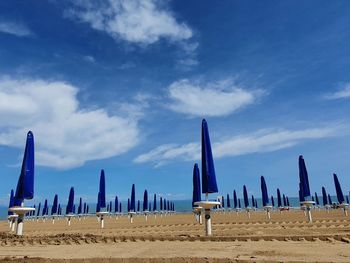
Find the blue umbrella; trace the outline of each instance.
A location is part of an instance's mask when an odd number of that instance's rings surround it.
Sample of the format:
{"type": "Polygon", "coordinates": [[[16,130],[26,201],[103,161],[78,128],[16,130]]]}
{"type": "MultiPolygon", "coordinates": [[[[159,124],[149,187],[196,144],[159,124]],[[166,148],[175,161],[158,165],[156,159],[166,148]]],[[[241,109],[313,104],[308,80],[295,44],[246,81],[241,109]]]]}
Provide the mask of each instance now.
{"type": "Polygon", "coordinates": [[[86,214],[89,214],[89,205],[87,203],[86,210],[86,214]]]}
{"type": "Polygon", "coordinates": [[[37,217],[40,215],[41,203],[40,201],[39,203],[37,213],[37,217]]]}
{"type": "Polygon", "coordinates": [[[99,203],[100,208],[106,208],[106,202],[105,185],[105,173],[103,169],[101,171],[100,178],[99,191],[100,195],[99,199],[100,205],[99,203]]]}
{"type": "Polygon", "coordinates": [[[224,209],[225,206],[225,203],[224,196],[222,196],[221,202],[222,200],[221,205],[224,209]]]}
{"type": "Polygon", "coordinates": [[[230,208],[231,208],[231,206],[229,194],[227,194],[227,207],[230,208]]]}
{"type": "Polygon", "coordinates": [[[119,211],[121,214],[122,210],[122,205],[120,201],[119,206],[119,211]]]}
{"type": "Polygon", "coordinates": [[[154,194],[153,208],[153,211],[156,211],[157,209],[157,201],[156,194],[154,194]]]}
{"type": "Polygon", "coordinates": [[[336,189],[337,198],[339,203],[340,204],[344,203],[345,200],[344,197],[339,181],[337,175],[334,173],[333,175],[335,187],[336,189]]]}
{"type": "MultiPolygon", "coordinates": [[[[10,208],[14,206],[14,192],[12,188],[10,194],[9,207],[7,208],[10,208]]],[[[8,210],[8,215],[13,215],[13,212],[9,211],[8,210]]]]}
{"type": "Polygon", "coordinates": [[[328,202],[331,206],[332,204],[332,200],[330,194],[328,194],[328,202]]]}
{"type": "Polygon", "coordinates": [[[290,207],[290,205],[288,196],[287,195],[286,200],[287,206],[290,207]]]}
{"type": "Polygon", "coordinates": [[[163,210],[167,211],[165,210],[167,210],[166,205],[166,200],[167,199],[163,198],[163,210]]]}
{"type": "Polygon", "coordinates": [[[79,199],[78,213],[78,214],[82,214],[82,198],[79,199]]]}
{"type": "Polygon", "coordinates": [[[73,208],[73,213],[74,215],[76,211],[76,207],[74,203],[73,208]]]}
{"type": "Polygon", "coordinates": [[[144,191],[143,204],[143,211],[148,211],[148,194],[147,190],[144,191]]]}
{"type": "Polygon", "coordinates": [[[130,207],[130,212],[134,212],[136,211],[135,208],[136,203],[135,196],[135,186],[133,183],[132,188],[131,194],[130,207]]]}
{"type": "Polygon", "coordinates": [[[286,199],[285,194],[281,195],[283,196],[283,206],[287,207],[285,206],[287,206],[287,202],[286,199]]]}
{"type": "Polygon", "coordinates": [[[84,202],[83,209],[83,214],[86,214],[86,202],[84,202]]]}
{"type": "Polygon", "coordinates": [[[117,213],[118,211],[118,206],[119,208],[118,201],[118,196],[115,196],[115,207],[114,212],[117,213]]]}
{"type": "Polygon", "coordinates": [[[252,195],[251,199],[252,197],[252,207],[255,207],[255,199],[253,195],[252,195]]]}
{"type": "Polygon", "coordinates": [[[74,189],[75,188],[71,187],[69,195],[68,203],[66,209],[66,214],[71,214],[73,213],[74,199],[74,189]]]}
{"type": "Polygon", "coordinates": [[[307,199],[311,196],[309,184],[308,175],[306,167],[305,162],[302,155],[300,155],[299,158],[299,173],[300,185],[301,195],[304,199],[305,200],[309,200],[307,199]]]}
{"type": "Polygon", "coordinates": [[[106,209],[108,213],[109,211],[109,204],[107,204],[107,209],[106,209]]]}
{"type": "Polygon", "coordinates": [[[54,199],[51,211],[51,215],[56,214],[57,214],[58,210],[58,196],[57,193],[54,197],[54,199]]]}
{"type": "Polygon", "coordinates": [[[237,201],[237,197],[235,189],[233,192],[234,207],[235,208],[237,208],[237,204],[238,206],[237,201]]]}
{"type": "Polygon", "coordinates": [[[164,210],[163,209],[163,200],[161,196],[160,198],[160,211],[164,210]]]}
{"type": "Polygon", "coordinates": [[[315,191],[315,197],[316,205],[319,205],[319,199],[317,194],[315,191]]]}
{"type": "Polygon", "coordinates": [[[137,210],[139,213],[140,209],[140,200],[138,200],[137,205],[137,210]]]}
{"type": "Polygon", "coordinates": [[[128,197],[127,209],[129,213],[130,211],[130,199],[128,197]]]}
{"type": "Polygon", "coordinates": [[[326,187],[322,187],[322,194],[323,202],[323,206],[326,206],[328,204],[327,195],[325,188],[326,187]]]}
{"type": "Polygon", "coordinates": [[[112,201],[110,201],[109,206],[109,212],[112,212],[112,201]]]}
{"type": "Polygon", "coordinates": [[[26,199],[33,199],[34,195],[34,138],[33,134],[30,130],[27,134],[27,136],[24,154],[20,176],[17,185],[16,192],[14,196],[15,206],[21,206],[25,198],[26,199]]]}
{"type": "Polygon", "coordinates": [[[262,202],[264,207],[268,205],[269,205],[269,200],[268,195],[267,188],[265,180],[263,176],[261,176],[261,184],[262,198],[262,202]]]}
{"type": "Polygon", "coordinates": [[[271,194],[271,203],[274,208],[275,205],[274,198],[271,194]]]}
{"type": "Polygon", "coordinates": [[[42,216],[45,216],[46,215],[47,205],[47,199],[45,199],[44,206],[42,212],[42,216]]]}
{"type": "Polygon", "coordinates": [[[282,207],[282,201],[280,191],[277,187],[277,195],[278,207],[282,207]]]}
{"type": "Polygon", "coordinates": [[[192,207],[196,206],[193,203],[201,201],[200,176],[198,165],[197,162],[194,166],[193,171],[193,188],[192,203],[192,207]]]}
{"type": "Polygon", "coordinates": [[[212,153],[208,127],[207,123],[205,119],[203,119],[202,122],[202,193],[208,194],[209,193],[217,193],[218,189],[216,180],[214,164],[212,153]]]}
{"type": "Polygon", "coordinates": [[[152,211],[152,205],[151,207],[152,203],[150,202],[149,201],[148,207],[148,211],[152,211]]]}
{"type": "Polygon", "coordinates": [[[244,200],[244,204],[246,208],[249,207],[249,202],[247,190],[245,184],[243,187],[243,194],[244,200]]]}
{"type": "Polygon", "coordinates": [[[241,207],[241,203],[239,198],[238,200],[238,204],[239,210],[241,207]]]}

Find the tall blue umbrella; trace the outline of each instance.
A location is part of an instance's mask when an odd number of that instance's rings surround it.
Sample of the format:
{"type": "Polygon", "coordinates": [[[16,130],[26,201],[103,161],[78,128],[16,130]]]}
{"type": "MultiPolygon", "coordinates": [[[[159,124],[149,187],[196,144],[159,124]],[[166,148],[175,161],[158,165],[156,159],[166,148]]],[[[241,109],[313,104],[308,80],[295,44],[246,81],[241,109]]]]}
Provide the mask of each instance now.
{"type": "Polygon", "coordinates": [[[120,201],[119,206],[119,211],[121,214],[122,210],[122,203],[120,201]]]}
{"type": "Polygon", "coordinates": [[[132,188],[131,194],[130,205],[130,210],[131,212],[135,212],[136,211],[135,208],[136,203],[135,196],[135,186],[133,183],[132,188]]]}
{"type": "Polygon", "coordinates": [[[238,204],[239,210],[241,207],[241,202],[239,198],[238,200],[238,204]]]}
{"type": "Polygon", "coordinates": [[[309,200],[307,199],[311,196],[309,184],[308,175],[306,167],[305,162],[302,155],[300,155],[299,158],[299,175],[300,185],[301,195],[304,199],[305,200],[309,200]]]}
{"type": "Polygon", "coordinates": [[[47,207],[48,203],[47,205],[47,199],[45,199],[44,206],[42,212],[42,216],[45,216],[46,215],[47,207]]]}
{"type": "Polygon", "coordinates": [[[337,198],[339,203],[340,204],[344,203],[345,200],[344,197],[339,181],[337,175],[334,173],[333,175],[335,187],[336,189],[337,198]]]}
{"type": "Polygon", "coordinates": [[[277,195],[278,207],[282,207],[282,201],[280,191],[277,187],[277,195]]]}
{"type": "Polygon", "coordinates": [[[274,208],[275,205],[274,198],[271,194],[271,203],[274,208]]]}
{"type": "Polygon", "coordinates": [[[225,203],[224,196],[222,196],[221,202],[222,200],[221,205],[224,209],[225,206],[225,203]]]}
{"type": "Polygon", "coordinates": [[[71,187],[69,195],[68,203],[66,209],[66,214],[71,214],[73,213],[74,199],[74,189],[75,188],[71,187]]]}
{"type": "Polygon", "coordinates": [[[167,199],[163,198],[163,210],[167,211],[165,210],[167,210],[166,204],[166,200],[167,199]]]}
{"type": "Polygon", "coordinates": [[[231,208],[231,206],[229,194],[227,194],[227,208],[231,208]]]}
{"type": "Polygon", "coordinates": [[[86,214],[89,214],[89,205],[87,203],[86,210],[86,214]]]}
{"type": "Polygon", "coordinates": [[[287,195],[286,197],[286,202],[288,207],[290,207],[289,199],[287,195]]]}
{"type": "Polygon", "coordinates": [[[249,202],[247,190],[245,184],[243,187],[243,194],[244,200],[244,204],[246,208],[249,207],[249,202]]]}
{"type": "Polygon", "coordinates": [[[327,195],[325,188],[326,187],[322,187],[322,192],[323,206],[326,206],[328,204],[327,195]]]}
{"type": "Polygon", "coordinates": [[[110,201],[109,206],[109,212],[112,212],[112,201],[110,201]]]}
{"type": "Polygon", "coordinates": [[[163,200],[161,196],[160,198],[160,211],[164,210],[163,209],[163,200]]]}
{"type": "Polygon", "coordinates": [[[285,194],[281,195],[283,196],[283,206],[287,207],[285,206],[287,206],[287,202],[285,194]]]}
{"type": "Polygon", "coordinates": [[[117,213],[118,211],[119,206],[118,203],[118,196],[115,196],[115,207],[114,212],[117,213]]]}
{"type": "Polygon", "coordinates": [[[261,176],[261,186],[262,196],[262,200],[263,206],[265,206],[269,205],[269,200],[268,195],[267,188],[265,180],[263,176],[261,176]]]}
{"type": "Polygon", "coordinates": [[[138,200],[137,205],[137,210],[139,213],[140,209],[140,200],[138,200]]]}
{"type": "Polygon", "coordinates": [[[317,194],[315,191],[315,197],[316,205],[319,205],[319,199],[317,194]]]}
{"type": "Polygon", "coordinates": [[[78,213],[78,214],[82,214],[82,198],[79,199],[78,213]]]}
{"type": "Polygon", "coordinates": [[[251,197],[252,203],[252,207],[255,207],[255,199],[253,195],[251,197]]]}
{"type": "Polygon", "coordinates": [[[143,204],[143,211],[148,211],[148,194],[147,190],[144,191],[143,204]]]}
{"type": "Polygon", "coordinates": [[[238,203],[237,202],[237,195],[235,190],[234,189],[233,194],[234,208],[237,208],[238,203]]]}
{"type": "Polygon", "coordinates": [[[57,193],[54,197],[54,199],[51,211],[51,215],[57,214],[58,212],[58,197],[57,193]]]}
{"type": "Polygon", "coordinates": [[[100,208],[106,208],[106,202],[105,185],[105,173],[103,169],[101,171],[100,178],[99,191],[100,195],[99,199],[100,205],[99,203],[100,208]]]}
{"type": "Polygon", "coordinates": [[[193,171],[193,188],[192,203],[192,207],[196,206],[193,203],[201,201],[201,196],[200,175],[199,170],[197,162],[194,166],[193,171]]]}
{"type": "Polygon", "coordinates": [[[33,199],[34,195],[34,138],[33,134],[30,130],[27,134],[25,149],[22,164],[20,176],[17,185],[16,192],[14,196],[15,204],[13,205],[21,206],[22,202],[26,199],[33,199]]]}
{"type": "Polygon", "coordinates": [[[40,201],[39,203],[37,213],[37,217],[40,215],[41,203],[40,201]]]}
{"type": "Polygon", "coordinates": [[[329,205],[332,205],[332,200],[330,194],[328,194],[328,201],[329,205]]]}
{"type": "MultiPolygon", "coordinates": [[[[9,203],[9,207],[7,208],[10,208],[14,206],[14,193],[13,189],[11,189],[9,203]]],[[[9,211],[8,210],[8,215],[13,215],[13,212],[9,211]]]]}
{"type": "Polygon", "coordinates": [[[217,193],[218,189],[216,179],[214,164],[209,134],[207,122],[204,118],[202,121],[202,193],[208,194],[209,193],[217,193]]]}

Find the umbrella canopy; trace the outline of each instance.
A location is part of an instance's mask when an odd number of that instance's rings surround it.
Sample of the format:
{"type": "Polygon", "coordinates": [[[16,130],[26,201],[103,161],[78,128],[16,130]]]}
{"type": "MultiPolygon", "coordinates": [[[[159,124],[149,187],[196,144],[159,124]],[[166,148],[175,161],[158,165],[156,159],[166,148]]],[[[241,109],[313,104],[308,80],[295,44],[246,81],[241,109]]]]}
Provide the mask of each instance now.
{"type": "Polygon", "coordinates": [[[243,187],[243,194],[244,200],[244,204],[246,208],[249,207],[249,202],[247,190],[245,184],[243,187]]]}
{"type": "Polygon", "coordinates": [[[339,203],[340,204],[344,203],[345,200],[344,197],[337,175],[334,173],[333,175],[335,187],[336,189],[337,198],[339,203]]]}
{"type": "Polygon", "coordinates": [[[231,208],[231,206],[229,194],[227,194],[227,208],[231,208]]]}
{"type": "Polygon", "coordinates": [[[135,196],[135,186],[133,183],[132,188],[131,194],[130,205],[130,210],[131,212],[135,212],[136,211],[135,208],[136,203],[135,196]]]}
{"type": "Polygon", "coordinates": [[[119,206],[119,211],[121,214],[122,210],[122,205],[120,201],[119,206]]]}
{"type": "Polygon", "coordinates": [[[163,200],[161,196],[160,198],[160,211],[164,210],[163,209],[163,200]]]}
{"type": "Polygon", "coordinates": [[[156,211],[157,209],[157,201],[156,194],[154,194],[153,208],[153,211],[156,211]]]}
{"type": "Polygon", "coordinates": [[[277,195],[278,207],[282,207],[282,201],[280,191],[277,187],[277,195]]]}
{"type": "Polygon", "coordinates": [[[288,207],[290,207],[289,199],[287,195],[286,197],[286,202],[288,207]]]}
{"type": "Polygon", "coordinates": [[[78,213],[78,214],[82,214],[82,198],[79,199],[78,213]]]}
{"type": "Polygon", "coordinates": [[[112,212],[112,208],[113,206],[112,205],[112,201],[110,201],[109,206],[109,212],[112,212]]]}
{"type": "Polygon", "coordinates": [[[117,213],[118,211],[119,206],[118,201],[118,196],[115,196],[115,205],[114,209],[115,207],[114,212],[117,213]]]}
{"type": "Polygon", "coordinates": [[[75,188],[71,187],[69,195],[68,203],[66,209],[66,214],[71,214],[73,213],[74,199],[74,189],[75,188]]]}
{"type": "Polygon", "coordinates": [[[86,202],[84,202],[83,209],[83,214],[86,214],[86,202]]]}
{"type": "Polygon", "coordinates": [[[99,191],[100,195],[99,200],[99,204],[100,208],[106,208],[106,202],[105,185],[105,173],[103,169],[101,171],[100,178],[99,191]]]}
{"type": "Polygon", "coordinates": [[[315,191],[315,197],[316,205],[319,205],[319,199],[317,194],[315,191]]]}
{"type": "Polygon", "coordinates": [[[39,203],[37,213],[37,217],[40,215],[41,203],[40,201],[39,203]]]}
{"type": "Polygon", "coordinates": [[[51,211],[51,215],[59,213],[58,212],[58,197],[57,193],[54,197],[54,199],[51,211]]]}
{"type": "Polygon", "coordinates": [[[283,206],[287,207],[285,206],[287,206],[287,202],[285,194],[281,195],[283,196],[283,206]]]}
{"type": "Polygon", "coordinates": [[[325,188],[326,187],[322,187],[322,194],[323,206],[326,206],[328,204],[327,195],[325,188]]]}
{"type": "Polygon", "coordinates": [[[198,165],[196,162],[193,169],[193,190],[192,203],[192,207],[196,206],[194,204],[194,203],[200,201],[201,201],[201,193],[200,178],[200,174],[199,170],[198,165]]]}
{"type": "Polygon", "coordinates": [[[221,205],[224,209],[225,205],[225,200],[223,195],[221,198],[221,205]]]}
{"type": "Polygon", "coordinates": [[[271,194],[271,203],[274,208],[275,205],[274,198],[271,194]]]}
{"type": "Polygon", "coordinates": [[[263,206],[265,206],[269,205],[269,200],[268,195],[267,188],[265,180],[263,176],[261,176],[261,186],[262,196],[262,200],[263,206]]]}
{"type": "Polygon", "coordinates": [[[34,138],[33,134],[30,130],[27,134],[25,149],[22,164],[20,176],[17,185],[16,192],[14,198],[16,205],[20,205],[26,199],[32,199],[34,196],[34,138]]]}
{"type": "MultiPolygon", "coordinates": [[[[12,188],[10,194],[9,204],[8,208],[10,208],[14,206],[14,191],[12,188]]],[[[14,212],[8,211],[8,215],[12,215],[13,213],[14,212]]]]}
{"type": "Polygon", "coordinates": [[[150,202],[149,201],[148,207],[148,211],[152,211],[152,205],[151,207],[152,203],[150,202]]]}
{"type": "Polygon", "coordinates": [[[332,200],[330,194],[328,194],[328,201],[329,205],[332,205],[332,200]]]}
{"type": "Polygon", "coordinates": [[[144,191],[143,204],[143,211],[148,211],[148,194],[147,190],[144,191]]]}
{"type": "Polygon", "coordinates": [[[239,198],[238,201],[238,207],[241,208],[241,202],[239,198]]]}
{"type": "Polygon", "coordinates": [[[202,150],[202,193],[217,193],[218,189],[216,179],[214,164],[209,134],[207,122],[204,118],[202,121],[202,140],[201,144],[202,150]]]}
{"type": "Polygon", "coordinates": [[[308,175],[306,167],[305,162],[302,155],[300,155],[299,158],[299,174],[300,186],[301,196],[304,200],[308,200],[310,197],[311,196],[309,184],[308,175]]]}
{"type": "Polygon", "coordinates": [[[252,200],[252,207],[255,207],[255,199],[253,195],[251,196],[252,200]]]}
{"type": "Polygon", "coordinates": [[[46,215],[46,212],[48,208],[47,203],[47,199],[45,199],[44,206],[42,212],[42,216],[46,215]]]}
{"type": "Polygon", "coordinates": [[[237,195],[235,190],[234,189],[233,194],[234,208],[237,208],[238,203],[237,202],[237,195]]]}
{"type": "Polygon", "coordinates": [[[137,205],[137,210],[139,213],[140,209],[140,200],[138,200],[137,205]]]}
{"type": "Polygon", "coordinates": [[[167,210],[166,204],[166,200],[164,197],[163,202],[163,210],[167,210]]]}

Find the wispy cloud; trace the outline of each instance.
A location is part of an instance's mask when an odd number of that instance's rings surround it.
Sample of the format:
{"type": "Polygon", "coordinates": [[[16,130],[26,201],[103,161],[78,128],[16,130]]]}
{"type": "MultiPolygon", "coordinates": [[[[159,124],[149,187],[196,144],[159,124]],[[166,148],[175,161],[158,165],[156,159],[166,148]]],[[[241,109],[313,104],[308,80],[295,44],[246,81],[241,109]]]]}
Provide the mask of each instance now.
{"type": "MultiPolygon", "coordinates": [[[[258,153],[271,152],[291,147],[306,140],[326,138],[326,137],[337,136],[340,127],[334,125],[334,128],[326,128],[322,127],[310,129],[298,130],[263,130],[247,135],[238,135],[229,137],[218,142],[214,142],[212,145],[215,158],[220,158],[236,156],[254,153],[258,153]]],[[[196,161],[200,159],[200,144],[193,142],[181,145],[175,144],[168,144],[162,145],[146,153],[140,155],[134,159],[134,163],[152,163],[157,167],[176,160],[189,161],[196,161]]]]}
{"type": "Polygon", "coordinates": [[[23,148],[25,135],[28,130],[33,130],[36,141],[36,161],[38,165],[53,167],[64,169],[81,166],[87,161],[107,158],[125,153],[138,144],[140,109],[129,107],[128,112],[123,115],[117,114],[108,114],[104,108],[91,109],[81,108],[77,98],[78,88],[67,83],[41,80],[0,78],[0,145],[23,148]]]}
{"type": "Polygon", "coordinates": [[[20,37],[25,37],[33,35],[33,32],[25,25],[21,23],[8,21],[0,21],[0,32],[14,35],[20,37]]]}
{"type": "Polygon", "coordinates": [[[222,81],[208,83],[204,84],[200,82],[191,81],[187,79],[182,79],[184,80],[177,81],[171,84],[168,88],[168,96],[172,102],[167,105],[173,111],[186,114],[192,116],[223,116],[231,114],[239,109],[255,102],[263,93],[262,91],[254,91],[246,90],[235,85],[231,79],[229,79],[222,81]]]}
{"type": "Polygon", "coordinates": [[[179,41],[191,38],[193,34],[191,29],[184,22],[178,22],[173,13],[169,11],[165,8],[166,2],[161,3],[156,0],[114,0],[104,1],[82,0],[74,0],[74,8],[69,9],[66,13],[66,16],[89,24],[92,28],[105,32],[115,39],[120,39],[139,44],[148,45],[157,42],[162,38],[174,41],[179,41]]]}
{"type": "Polygon", "coordinates": [[[326,99],[331,99],[329,100],[337,99],[350,98],[350,83],[347,83],[343,85],[342,88],[335,92],[326,94],[324,97],[326,99]]]}
{"type": "Polygon", "coordinates": [[[84,61],[85,60],[86,62],[95,63],[95,61],[96,61],[94,57],[90,55],[86,55],[82,57],[84,61]]]}

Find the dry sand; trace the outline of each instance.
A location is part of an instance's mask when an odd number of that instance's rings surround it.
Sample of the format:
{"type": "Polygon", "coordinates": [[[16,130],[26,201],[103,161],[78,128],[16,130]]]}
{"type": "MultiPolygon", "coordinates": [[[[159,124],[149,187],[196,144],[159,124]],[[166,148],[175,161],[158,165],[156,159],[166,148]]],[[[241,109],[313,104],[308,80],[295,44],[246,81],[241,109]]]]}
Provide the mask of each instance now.
{"type": "Polygon", "coordinates": [[[105,229],[100,229],[96,217],[91,217],[79,220],[75,218],[69,228],[65,219],[56,220],[54,226],[51,219],[35,221],[26,221],[24,228],[25,237],[17,237],[10,233],[7,221],[0,222],[0,262],[7,262],[121,262],[295,262],[350,262],[350,217],[346,217],[339,209],[329,212],[313,210],[314,223],[308,224],[302,211],[296,211],[272,212],[272,219],[268,221],[264,212],[253,212],[250,220],[244,212],[238,214],[234,212],[213,214],[213,237],[204,237],[204,225],[199,225],[192,214],[179,214],[160,217],[149,216],[148,221],[141,215],[134,218],[134,223],[130,224],[126,216],[119,217],[117,221],[115,216],[105,218],[105,229]]]}

